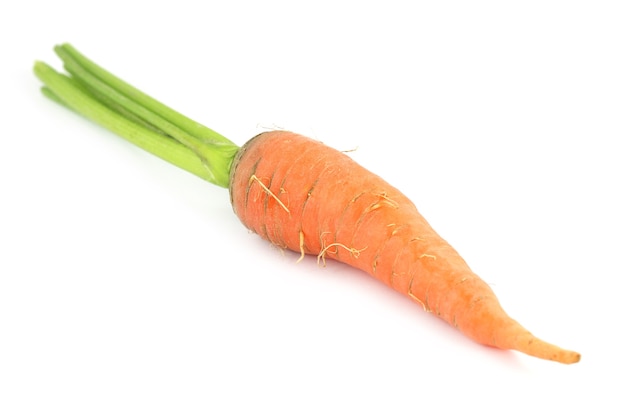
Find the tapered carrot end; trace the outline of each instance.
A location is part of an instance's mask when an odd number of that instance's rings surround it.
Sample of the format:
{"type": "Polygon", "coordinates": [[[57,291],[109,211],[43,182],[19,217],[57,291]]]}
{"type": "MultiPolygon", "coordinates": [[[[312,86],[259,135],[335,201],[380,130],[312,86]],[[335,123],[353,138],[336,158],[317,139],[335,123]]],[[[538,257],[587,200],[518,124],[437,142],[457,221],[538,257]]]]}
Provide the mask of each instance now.
{"type": "Polygon", "coordinates": [[[579,362],[581,358],[580,353],[573,351],[564,349],[552,344],[537,338],[529,332],[526,332],[522,335],[518,335],[513,344],[510,344],[508,348],[519,351],[526,354],[543,359],[557,362],[565,364],[571,364],[579,362]]]}
{"type": "Polygon", "coordinates": [[[540,358],[557,362],[564,364],[571,364],[579,362],[581,357],[580,353],[574,351],[566,350],[560,348],[556,346],[552,345],[548,343],[544,343],[544,346],[537,348],[539,349],[532,348],[524,350],[518,350],[524,353],[540,358]]]}
{"type": "MultiPolygon", "coordinates": [[[[571,364],[579,362],[581,358],[580,353],[565,349],[536,337],[518,322],[510,317],[501,307],[494,295],[490,298],[484,298],[480,304],[475,303],[473,312],[467,320],[464,325],[459,324],[459,328],[469,337],[482,344],[506,350],[515,350],[531,356],[546,360],[558,362],[564,364],[571,364]]],[[[464,321],[457,317],[456,322],[464,321]]]]}
{"type": "Polygon", "coordinates": [[[565,364],[571,364],[579,362],[581,357],[580,353],[572,351],[568,351],[566,349],[561,357],[557,360],[554,360],[565,364]]]}

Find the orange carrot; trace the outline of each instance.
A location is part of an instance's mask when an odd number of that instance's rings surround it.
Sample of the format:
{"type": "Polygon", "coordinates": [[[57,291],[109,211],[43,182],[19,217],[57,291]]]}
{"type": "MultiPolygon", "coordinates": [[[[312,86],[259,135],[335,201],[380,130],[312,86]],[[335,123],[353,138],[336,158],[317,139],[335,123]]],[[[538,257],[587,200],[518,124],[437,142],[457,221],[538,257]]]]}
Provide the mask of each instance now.
{"type": "Polygon", "coordinates": [[[243,146],[236,157],[232,167],[230,185],[231,204],[244,225],[275,245],[305,254],[310,254],[340,261],[361,269],[419,304],[427,311],[435,314],[477,342],[502,349],[512,349],[541,358],[566,363],[579,362],[580,355],[540,340],[505,313],[491,288],[472,271],[458,253],[434,231],[407,197],[379,177],[359,165],[348,156],[317,141],[287,131],[273,131],[258,135],[243,146]]]}
{"type": "Polygon", "coordinates": [[[319,261],[334,259],[361,269],[419,304],[423,309],[440,317],[472,339],[482,344],[503,349],[513,349],[541,358],[569,364],[579,362],[580,354],[539,340],[504,312],[491,288],[475,274],[457,252],[435,232],[406,196],[379,177],[363,168],[345,154],[303,136],[284,131],[260,133],[240,148],[228,139],[169,108],[114,76],[83,56],[67,43],[55,48],[70,75],[62,75],[43,62],[35,63],[35,73],[43,82],[45,95],[113,131],[140,147],[214,184],[229,188],[233,210],[245,226],[274,244],[300,253],[318,256],[319,261]]]}

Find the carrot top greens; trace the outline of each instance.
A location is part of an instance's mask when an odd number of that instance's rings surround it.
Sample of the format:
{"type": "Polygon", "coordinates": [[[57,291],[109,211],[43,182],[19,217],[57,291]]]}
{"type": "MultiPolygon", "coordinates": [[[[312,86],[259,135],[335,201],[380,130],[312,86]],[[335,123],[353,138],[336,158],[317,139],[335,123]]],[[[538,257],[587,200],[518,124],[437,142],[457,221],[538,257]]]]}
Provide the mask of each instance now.
{"type": "Polygon", "coordinates": [[[153,154],[218,186],[228,187],[231,163],[239,147],[223,136],[164,105],[108,72],[84,56],[68,43],[54,47],[56,54],[61,58],[68,75],[60,73],[44,62],[36,61],[34,68],[35,74],[44,84],[42,91],[44,95],[118,134],[134,144],[153,154]]]}

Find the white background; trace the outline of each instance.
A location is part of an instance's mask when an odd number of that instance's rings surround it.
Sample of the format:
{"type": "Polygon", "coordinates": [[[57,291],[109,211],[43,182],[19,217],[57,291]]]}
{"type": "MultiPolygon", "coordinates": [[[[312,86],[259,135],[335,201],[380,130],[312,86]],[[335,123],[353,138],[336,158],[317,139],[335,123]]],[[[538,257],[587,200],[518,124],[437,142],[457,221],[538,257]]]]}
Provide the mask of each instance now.
{"type": "Polygon", "coordinates": [[[0,5],[1,78],[0,213],[0,407],[219,407],[474,406],[626,406],[624,394],[626,203],[626,14],[622,1],[328,1],[87,2],[27,0],[0,5]],[[334,263],[320,269],[312,258],[296,265],[297,254],[283,253],[246,231],[232,212],[226,192],[153,157],[42,97],[31,67],[36,58],[60,67],[51,47],[67,41],[111,71],[159,99],[241,144],[267,127],[297,130],[342,150],[356,149],[352,157],[403,190],[431,223],[493,287],[508,312],[542,338],[583,353],[580,364],[567,366],[479,346],[363,273],[334,263]]]}

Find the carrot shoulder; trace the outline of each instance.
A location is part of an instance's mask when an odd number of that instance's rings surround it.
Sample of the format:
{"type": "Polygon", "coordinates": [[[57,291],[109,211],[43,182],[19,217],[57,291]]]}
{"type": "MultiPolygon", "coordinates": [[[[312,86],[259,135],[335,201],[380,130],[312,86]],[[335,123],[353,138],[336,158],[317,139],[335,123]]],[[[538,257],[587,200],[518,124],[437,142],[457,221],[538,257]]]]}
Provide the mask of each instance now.
{"type": "Polygon", "coordinates": [[[230,184],[231,203],[235,212],[246,227],[278,246],[302,253],[340,261],[361,269],[414,301],[479,343],[503,349],[512,349],[540,358],[566,363],[579,362],[580,355],[540,340],[505,313],[491,288],[473,272],[459,254],[437,234],[406,196],[379,177],[365,169],[346,155],[321,143],[294,133],[283,131],[261,133],[243,146],[233,162],[230,184]]]}

